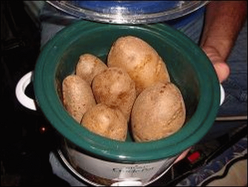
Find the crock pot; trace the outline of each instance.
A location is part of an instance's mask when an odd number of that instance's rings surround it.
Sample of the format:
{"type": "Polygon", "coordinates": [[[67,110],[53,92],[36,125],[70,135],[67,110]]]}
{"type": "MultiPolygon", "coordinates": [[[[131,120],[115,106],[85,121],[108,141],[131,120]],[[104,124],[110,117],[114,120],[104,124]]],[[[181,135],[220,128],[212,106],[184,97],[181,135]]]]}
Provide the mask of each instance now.
{"type": "Polygon", "coordinates": [[[43,47],[36,64],[34,71],[26,75],[18,84],[16,88],[16,96],[23,105],[30,108],[29,104],[35,109],[36,105],[40,108],[44,115],[60,135],[61,139],[61,145],[58,149],[58,153],[67,167],[76,175],[83,180],[93,185],[148,185],[163,175],[171,166],[174,161],[182,152],[198,142],[210,129],[216,117],[220,102],[220,86],[214,69],[210,61],[203,51],[185,35],[165,24],[131,25],[113,25],[80,20],[60,31],[43,47]],[[125,35],[131,35],[139,37],[150,44],[158,53],[163,59],[168,69],[172,82],[176,84],[181,91],[185,102],[187,115],[185,124],[179,131],[168,137],[160,140],[142,143],[138,143],[134,142],[130,134],[125,142],[122,142],[102,137],[91,132],[81,126],[68,114],[63,105],[61,98],[61,84],[63,79],[68,75],[73,74],[77,62],[80,55],[84,53],[90,53],[105,61],[111,46],[117,38],[125,35]],[[32,80],[36,100],[30,99],[28,104],[22,100],[25,88],[32,80]]]}

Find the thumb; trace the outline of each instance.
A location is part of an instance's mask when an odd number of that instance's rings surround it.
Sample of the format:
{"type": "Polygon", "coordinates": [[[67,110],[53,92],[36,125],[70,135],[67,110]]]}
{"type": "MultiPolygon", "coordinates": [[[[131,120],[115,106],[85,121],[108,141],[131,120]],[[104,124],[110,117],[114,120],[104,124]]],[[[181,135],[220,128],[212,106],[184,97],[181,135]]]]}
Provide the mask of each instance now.
{"type": "Polygon", "coordinates": [[[220,83],[221,83],[225,80],[226,80],[230,73],[230,69],[228,65],[218,51],[218,50],[213,47],[208,47],[204,46],[203,48],[202,46],[203,51],[205,52],[209,59],[212,63],[214,67],[220,83]]]}
{"type": "Polygon", "coordinates": [[[213,63],[214,67],[220,83],[221,83],[225,80],[226,80],[230,73],[230,69],[228,65],[226,63],[220,62],[215,62],[217,63],[213,63]]]}

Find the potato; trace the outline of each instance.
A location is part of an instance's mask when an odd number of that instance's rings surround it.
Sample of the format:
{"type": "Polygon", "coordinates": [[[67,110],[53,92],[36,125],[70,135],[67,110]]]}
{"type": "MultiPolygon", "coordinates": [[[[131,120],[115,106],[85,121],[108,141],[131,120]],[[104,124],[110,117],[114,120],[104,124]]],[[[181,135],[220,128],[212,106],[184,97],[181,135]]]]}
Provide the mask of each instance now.
{"type": "Polygon", "coordinates": [[[112,46],[109,52],[107,60],[107,67],[119,67],[127,71],[130,77],[134,80],[136,88],[137,96],[143,90],[148,87],[157,82],[170,82],[170,77],[168,73],[167,68],[161,57],[158,54],[153,47],[141,39],[133,36],[124,36],[126,37],[121,37],[116,40],[112,46]]]}
{"type": "Polygon", "coordinates": [[[79,58],[79,60],[76,66],[75,74],[79,76],[83,79],[87,81],[90,85],[95,75],[96,75],[105,69],[107,69],[107,65],[101,60],[97,57],[91,54],[86,53],[86,54],[81,55],[79,58]]]}
{"type": "Polygon", "coordinates": [[[145,89],[137,98],[133,106],[133,109],[131,115],[131,124],[133,136],[136,142],[144,142],[156,140],[167,137],[173,134],[179,130],[183,125],[185,121],[186,115],[186,111],[184,101],[180,91],[173,83],[158,83],[145,89]]]}
{"type": "Polygon", "coordinates": [[[121,141],[125,141],[125,140],[127,136],[127,121],[120,110],[112,108],[102,103],[99,103],[92,108],[87,111],[84,115],[81,122],[81,125],[86,128],[92,132],[104,137],[112,139],[121,141]]]}
{"type": "Polygon", "coordinates": [[[95,99],[90,86],[87,82],[76,75],[69,75],[63,80],[62,85],[62,90],[63,102],[64,106],[68,112],[76,121],[80,123],[82,117],[87,110],[96,105],[95,99]]]}
{"type": "Polygon", "coordinates": [[[100,74],[96,75],[92,82],[92,90],[95,97],[96,102],[99,103],[104,103],[108,106],[112,107],[113,108],[118,108],[124,115],[127,120],[129,120],[132,107],[134,102],[136,98],[136,94],[135,85],[134,81],[130,78],[126,71],[125,71],[120,68],[115,67],[111,67],[101,72],[100,74]]]}

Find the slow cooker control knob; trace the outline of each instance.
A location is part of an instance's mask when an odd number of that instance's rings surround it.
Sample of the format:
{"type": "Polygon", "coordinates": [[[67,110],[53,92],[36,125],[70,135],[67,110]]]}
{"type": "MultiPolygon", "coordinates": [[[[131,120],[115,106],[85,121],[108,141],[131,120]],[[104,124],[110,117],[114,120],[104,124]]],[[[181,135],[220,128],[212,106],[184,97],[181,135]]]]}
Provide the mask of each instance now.
{"type": "Polygon", "coordinates": [[[135,180],[131,178],[130,179],[126,178],[125,180],[119,181],[112,184],[111,186],[142,186],[142,182],[138,180],[135,180]]]}

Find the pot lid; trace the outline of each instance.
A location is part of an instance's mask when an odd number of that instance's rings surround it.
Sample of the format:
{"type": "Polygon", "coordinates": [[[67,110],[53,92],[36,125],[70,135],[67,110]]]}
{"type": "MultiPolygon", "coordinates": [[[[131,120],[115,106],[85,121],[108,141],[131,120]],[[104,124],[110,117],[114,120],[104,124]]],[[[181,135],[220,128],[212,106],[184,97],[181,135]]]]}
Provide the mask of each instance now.
{"type": "Polygon", "coordinates": [[[209,1],[46,1],[51,5],[60,10],[68,14],[77,18],[100,22],[122,24],[134,24],[155,23],[173,19],[178,18],[185,15],[197,10],[206,4],[209,1]]]}

